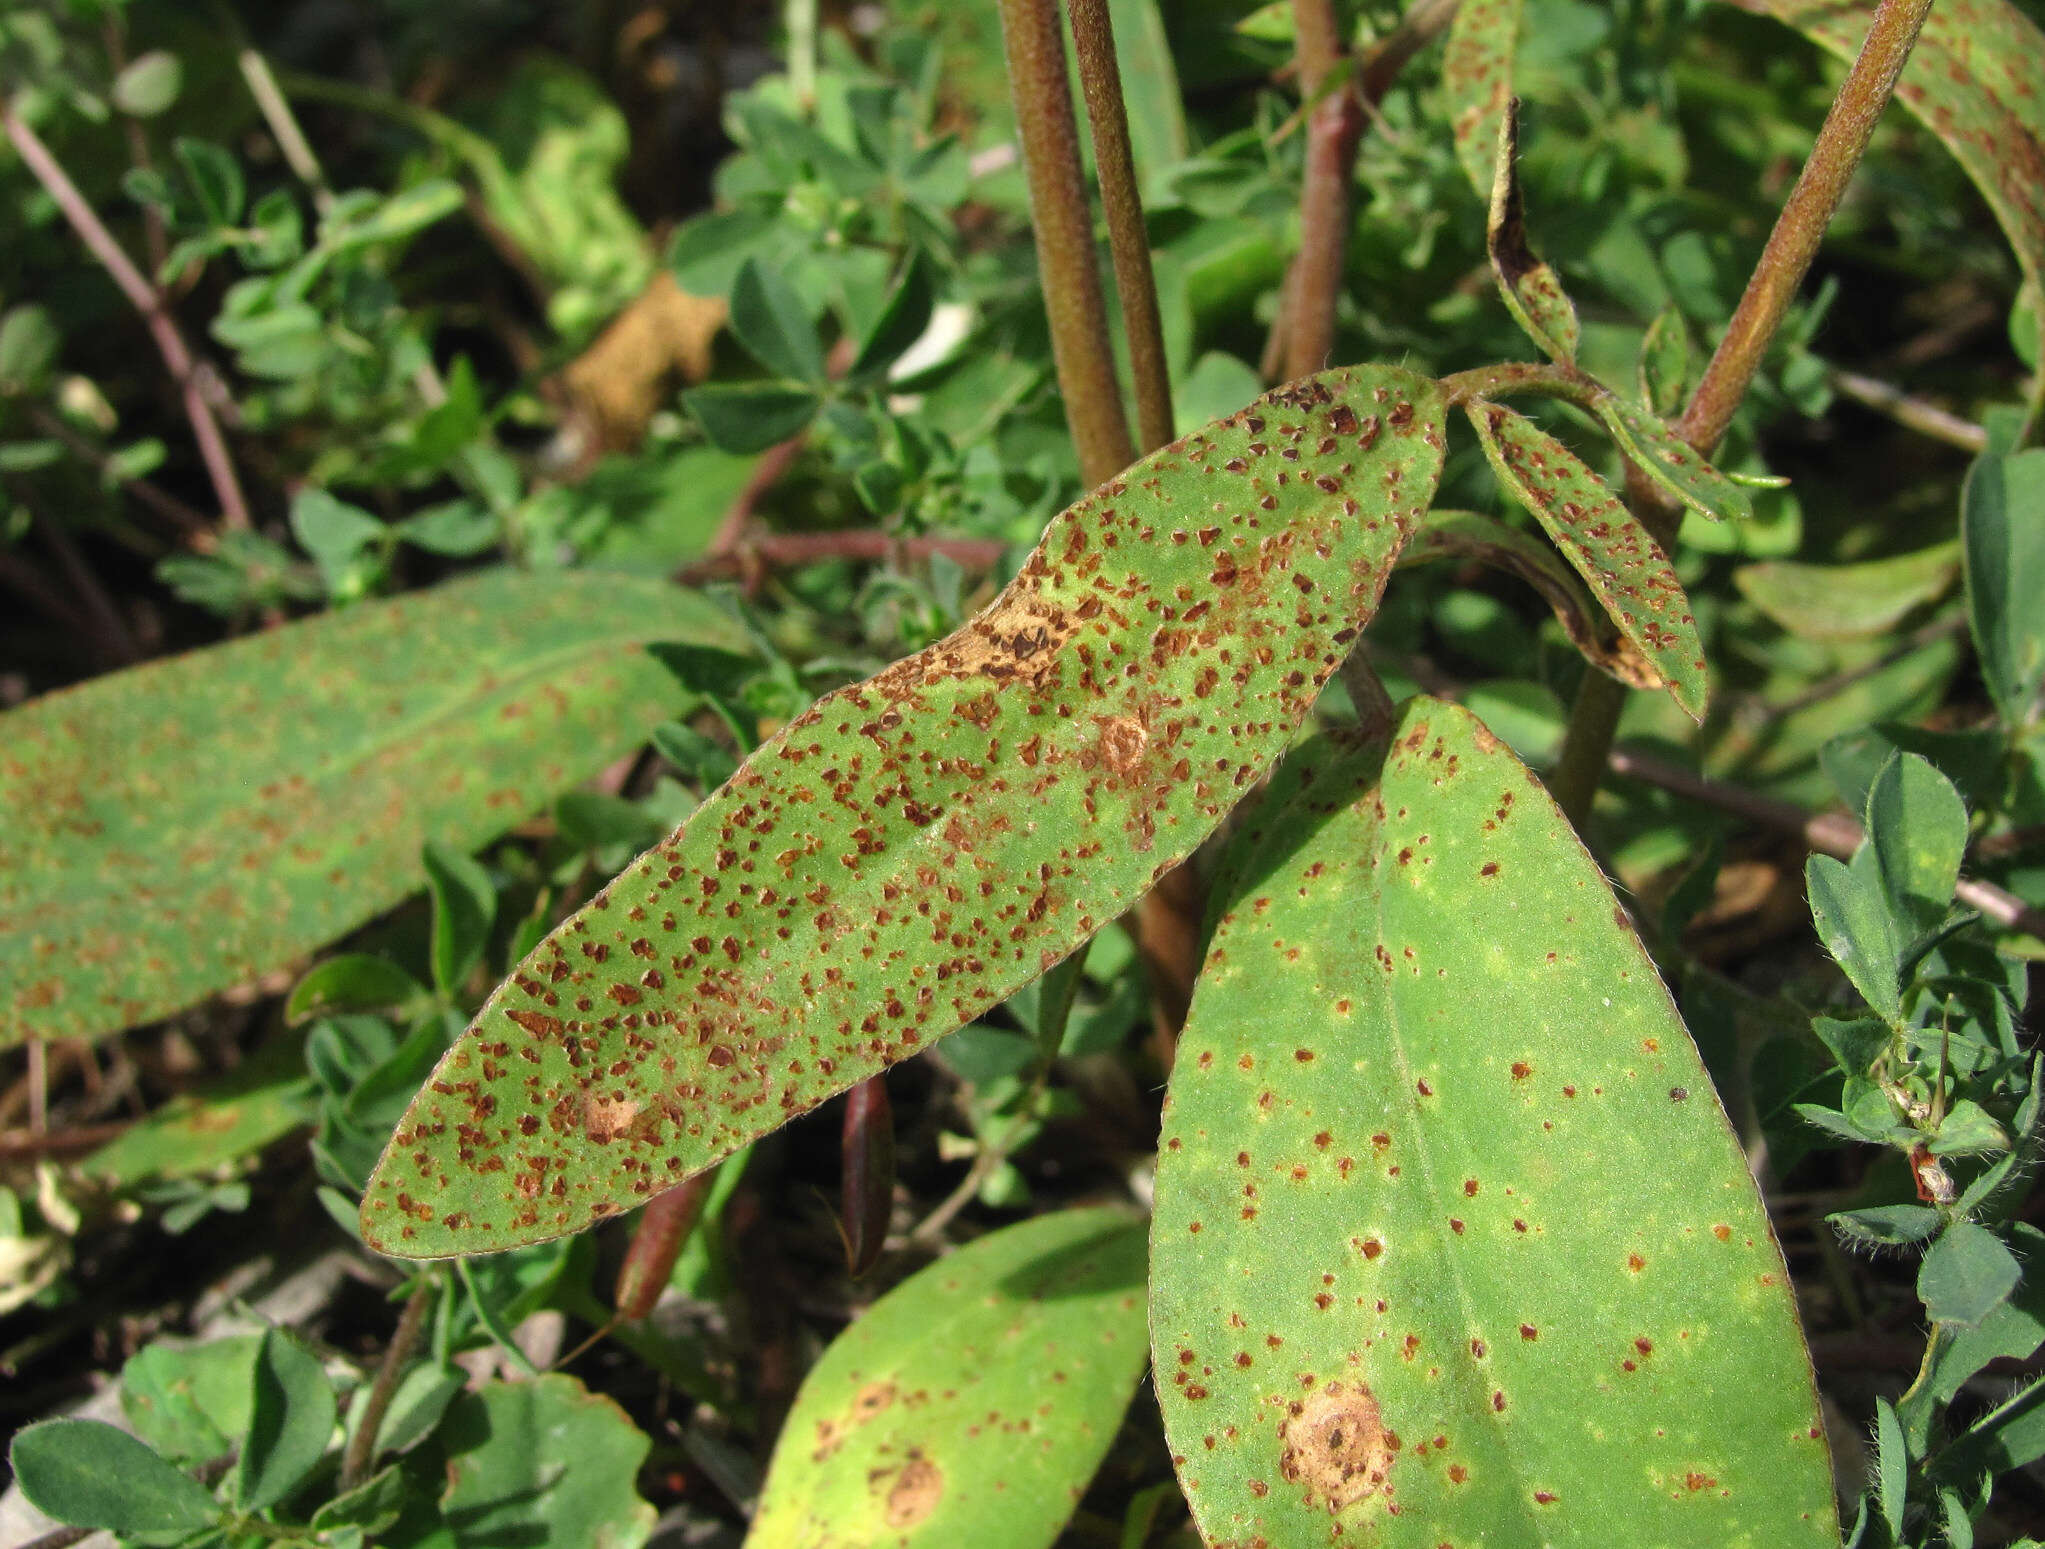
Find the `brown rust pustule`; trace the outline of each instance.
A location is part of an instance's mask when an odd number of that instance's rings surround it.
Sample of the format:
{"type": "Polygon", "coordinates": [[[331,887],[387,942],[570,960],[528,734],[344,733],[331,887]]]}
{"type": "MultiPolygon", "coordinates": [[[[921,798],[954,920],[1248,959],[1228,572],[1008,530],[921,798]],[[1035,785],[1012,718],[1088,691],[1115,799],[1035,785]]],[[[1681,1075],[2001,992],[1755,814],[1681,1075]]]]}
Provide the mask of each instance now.
{"type": "Polygon", "coordinates": [[[1303,1485],[1308,1504],[1323,1506],[1332,1514],[1382,1491],[1394,1457],[1394,1442],[1383,1424],[1378,1403],[1366,1384],[1332,1381],[1297,1403],[1279,1432],[1283,1449],[1279,1469],[1286,1480],[1303,1485]]]}

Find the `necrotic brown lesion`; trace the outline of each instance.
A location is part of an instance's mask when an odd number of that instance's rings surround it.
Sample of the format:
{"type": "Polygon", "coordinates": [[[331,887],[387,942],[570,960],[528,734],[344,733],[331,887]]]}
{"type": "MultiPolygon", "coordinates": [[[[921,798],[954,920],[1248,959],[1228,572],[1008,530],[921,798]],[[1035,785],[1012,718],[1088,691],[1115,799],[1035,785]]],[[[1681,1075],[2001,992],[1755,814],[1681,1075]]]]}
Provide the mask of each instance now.
{"type": "Polygon", "coordinates": [[[1382,1422],[1379,1406],[1368,1387],[1360,1383],[1329,1382],[1295,1405],[1280,1431],[1282,1476],[1304,1486],[1308,1505],[1323,1505],[1332,1514],[1382,1491],[1393,1458],[1392,1441],[1382,1422]]]}

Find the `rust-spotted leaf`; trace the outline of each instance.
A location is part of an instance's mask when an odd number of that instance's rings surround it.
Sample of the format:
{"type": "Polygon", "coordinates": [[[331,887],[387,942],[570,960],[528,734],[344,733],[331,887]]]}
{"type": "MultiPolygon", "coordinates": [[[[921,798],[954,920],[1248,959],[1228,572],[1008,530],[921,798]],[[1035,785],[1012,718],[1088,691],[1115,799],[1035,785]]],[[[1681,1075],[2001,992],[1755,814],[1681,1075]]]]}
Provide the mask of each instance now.
{"type": "Polygon", "coordinates": [[[778,1440],[746,1549],[834,1549],[855,1544],[915,1549],[1045,1549],[1055,1541],[1117,1431],[1145,1364],[1144,1223],[1108,1209],[1058,1212],[995,1231],[924,1270],[879,1300],[835,1340],[806,1380],[778,1440]]]}
{"type": "Polygon", "coordinates": [[[1399,551],[1428,509],[1442,462],[1444,395],[1435,383],[1389,367],[1307,377],[1146,458],[1054,520],[1017,579],[961,631],[871,679],[831,694],[783,730],[683,824],[542,943],[495,993],[407,1112],[364,1198],[364,1235],[381,1250],[420,1257],[492,1250],[564,1234],[632,1206],[976,1017],[1123,912],[1213,829],[1288,742],[1374,608],[1399,551]]]}
{"type": "Polygon", "coordinates": [[[1716,468],[1657,416],[1608,391],[1597,398],[1595,409],[1620,447],[1648,476],[1690,509],[1711,520],[1754,518],[1752,499],[1746,489],[1716,468]]]}
{"type": "Polygon", "coordinates": [[[1705,660],[1688,599],[1660,546],[1637,519],[1590,468],[1560,442],[1517,412],[1481,399],[1465,406],[1500,482],[1539,520],[1628,640],[1687,714],[1700,719],[1708,691],[1705,660]]]}
{"type": "MultiPolygon", "coordinates": [[[[2009,0],[1940,0],[1928,13],[1894,94],[1939,137],[1980,190],[2003,227],[2023,273],[2034,289],[2045,283],[2045,34],[2009,0]]],[[[1875,9],[1867,0],[1732,0],[1744,9],[1773,17],[1805,33],[1831,53],[1848,60],[1858,55],[1875,9]]],[[[2036,354],[2045,361],[2045,305],[2031,308],[2036,354]]],[[[2033,379],[2033,412],[2045,380],[2043,372],[2033,379]]]]}
{"type": "Polygon", "coordinates": [[[1534,254],[1527,234],[1522,193],[1517,174],[1518,148],[1518,99],[1509,99],[1498,122],[1495,165],[1487,226],[1487,248],[1499,290],[1509,310],[1535,344],[1559,364],[1573,364],[1581,337],[1575,308],[1553,268],[1534,254]]]}
{"type": "Polygon", "coordinates": [[[1406,706],[1388,744],[1312,746],[1300,795],[1253,818],[1238,841],[1260,858],[1226,902],[1172,1075],[1156,1183],[1150,1309],[1156,1383],[1178,1475],[1207,1543],[1285,1546],[1657,1545],[1701,1549],[1813,1549],[1838,1543],[1826,1442],[1784,1263],[1742,1156],[1689,1035],[1611,889],[1539,782],[1465,710],[1423,699],[1406,706]]]}
{"type": "Polygon", "coordinates": [[[500,570],[391,601],[361,605],[92,681],[0,715],[0,1046],[27,1036],[95,1036],[178,1011],[211,994],[287,967],[421,887],[423,842],[475,847],[619,757],[687,699],[644,645],[676,639],[743,649],[738,628],[705,599],[659,583],[591,574],[526,575],[500,570]]]}
{"type": "Polygon", "coordinates": [[[1400,558],[1401,567],[1433,560],[1474,561],[1519,577],[1543,597],[1573,646],[1593,664],[1630,687],[1651,691],[1665,686],[1663,679],[1625,638],[1610,639],[1600,624],[1600,611],[1551,544],[1489,516],[1467,511],[1436,509],[1400,558]]]}
{"type": "Polygon", "coordinates": [[[1443,60],[1443,88],[1447,96],[1456,153],[1475,190],[1483,199],[1492,196],[1501,125],[1512,99],[1512,82],[1523,0],[1464,0],[1455,12],[1443,60]]]}

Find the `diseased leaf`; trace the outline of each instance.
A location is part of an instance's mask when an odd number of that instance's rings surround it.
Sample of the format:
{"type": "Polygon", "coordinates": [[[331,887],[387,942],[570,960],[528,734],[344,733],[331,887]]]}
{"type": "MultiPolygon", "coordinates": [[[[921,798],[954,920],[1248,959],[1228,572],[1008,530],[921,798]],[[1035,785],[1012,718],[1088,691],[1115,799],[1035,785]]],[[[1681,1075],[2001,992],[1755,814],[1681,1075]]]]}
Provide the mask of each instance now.
{"type": "MultiPolygon", "coordinates": [[[[2045,34],[2009,0],[1941,0],[1926,17],[1894,94],[1937,135],[1979,188],[2001,224],[2032,289],[2045,283],[2045,182],[2037,173],[2045,163],[2045,34]]],[[[1865,0],[1732,0],[1742,8],[1773,17],[1801,31],[1834,55],[1850,60],[1859,54],[1875,6],[1865,0]]],[[[2039,331],[2036,352],[2045,358],[2045,308],[2033,308],[2031,325],[2039,331]]]]}
{"type": "Polygon", "coordinates": [[[1400,566],[1440,559],[1473,560],[1520,577],[1543,597],[1575,648],[1592,663],[1629,686],[1646,691],[1665,687],[1664,679],[1647,664],[1628,640],[1611,641],[1600,627],[1598,609],[1553,546],[1524,531],[1479,513],[1438,509],[1429,513],[1425,524],[1401,557],[1400,566]]]}
{"type": "Polygon", "coordinates": [[[364,1234],[383,1251],[420,1257],[489,1251],[569,1233],[633,1205],[976,1017],[1113,920],[1205,837],[1288,741],[1375,606],[1394,560],[1428,508],[1441,466],[1443,397],[1436,384],[1389,367],[1309,377],[1144,460],[1055,519],[1015,582],[956,634],[811,708],[764,746],[677,830],[562,926],[496,991],[405,1116],[364,1200],[364,1234]]]}
{"type": "Polygon", "coordinates": [[[1320,743],[1294,756],[1303,790],[1245,824],[1235,848],[1258,859],[1236,874],[1175,1062],[1159,1158],[1152,1240],[1152,1339],[1157,1388],[1182,1487],[1209,1544],[1623,1544],[1836,1545],[1829,1460],[1784,1264],[1740,1152],[1690,1038],[1611,889],[1541,785],[1465,710],[1416,699],[1385,744],[1320,743]]]}
{"type": "Polygon", "coordinates": [[[1750,521],[1755,514],[1750,494],[1741,486],[1713,466],[1660,419],[1617,396],[1608,392],[1599,396],[1595,408],[1619,445],[1651,478],[1690,509],[1713,521],[1733,518],[1750,521]]]}
{"type": "Polygon", "coordinates": [[[1533,254],[1526,231],[1522,194],[1517,175],[1518,141],[1517,99],[1509,99],[1499,122],[1487,231],[1487,248],[1502,297],[1525,332],[1552,360],[1572,364],[1581,338],[1575,309],[1553,268],[1533,254]]]}
{"type": "Polygon", "coordinates": [[[1741,593],[1772,620],[1794,634],[1817,639],[1844,638],[1885,633],[1915,609],[1944,595],[1960,573],[1959,543],[1950,540],[1913,553],[1849,564],[1827,565],[1775,560],[1741,566],[1732,576],[1741,593]]]}
{"type": "Polygon", "coordinates": [[[422,841],[477,846],[617,757],[680,707],[684,696],[643,643],[679,639],[739,646],[737,629],[719,609],[677,588],[613,576],[495,572],[388,602],[371,602],[92,681],[0,716],[0,1046],[28,1036],[99,1035],[177,1011],[213,993],[284,968],[420,887],[422,841]]]}
{"type": "Polygon", "coordinates": [[[1145,1364],[1145,1224],[1116,1211],[1093,1209],[1057,1212],[996,1231],[929,1267],[882,1298],[837,1339],[809,1375],[782,1430],[746,1549],[814,1549],[868,1543],[913,1549],[974,1545],[1045,1549],[1053,1543],[1113,1439],[1145,1364]]]}
{"type": "Polygon", "coordinates": [[[1513,495],[1535,515],[1626,637],[1661,679],[1678,705],[1694,719],[1701,719],[1708,692],[1705,661],[1688,600],[1659,544],[1595,473],[1560,442],[1517,413],[1491,402],[1477,401],[1465,406],[1494,470],[1513,495]]]}
{"type": "Polygon", "coordinates": [[[1443,86],[1448,99],[1456,153],[1480,199],[1493,194],[1501,127],[1512,100],[1512,80],[1521,16],[1521,0],[1465,0],[1455,12],[1443,60],[1443,86]]]}

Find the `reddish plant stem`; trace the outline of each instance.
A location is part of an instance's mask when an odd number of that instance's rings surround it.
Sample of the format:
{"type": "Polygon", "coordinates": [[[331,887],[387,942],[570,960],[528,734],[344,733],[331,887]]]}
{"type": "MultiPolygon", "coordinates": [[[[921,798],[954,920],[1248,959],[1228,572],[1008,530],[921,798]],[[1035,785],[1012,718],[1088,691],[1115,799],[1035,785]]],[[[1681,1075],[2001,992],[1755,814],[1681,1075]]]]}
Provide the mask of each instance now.
{"type": "Polygon", "coordinates": [[[1148,453],[1172,440],[1174,426],[1169,380],[1151,257],[1137,181],[1107,0],[1066,0],[1090,127],[1097,174],[1130,360],[1138,423],[1138,453],[1148,453]]]}
{"type": "Polygon", "coordinates": [[[339,1486],[345,1492],[367,1479],[375,1459],[378,1434],[395,1392],[422,1334],[434,1294],[434,1279],[422,1275],[415,1283],[372,1384],[363,1396],[361,1413],[344,1453],[339,1486]]]}
{"type": "Polygon", "coordinates": [[[1733,317],[1677,427],[1690,444],[1707,456],[1721,439],[1804,278],[1913,47],[1932,0],[1880,0],[1858,56],[1828,112],[1810,156],[1785,203],[1733,317]]]}
{"type": "Polygon", "coordinates": [[[183,406],[228,528],[248,529],[252,522],[231,458],[203,384],[203,377],[159,291],[141,274],[42,140],[11,107],[0,103],[0,123],[24,163],[51,197],[81,240],[142,317],[182,398],[183,406]]]}
{"type": "Polygon", "coordinates": [[[1061,397],[1085,484],[1098,487],[1135,460],[1108,339],[1107,325],[1056,0],[999,0],[1003,38],[1030,196],[1033,227],[1061,397]]]}
{"type": "Polygon", "coordinates": [[[1365,120],[1353,83],[1345,79],[1329,89],[1329,77],[1344,57],[1331,0],[1293,0],[1300,87],[1308,107],[1306,163],[1300,213],[1300,248],[1292,269],[1284,373],[1289,380],[1329,366],[1349,236],[1354,159],[1365,120]]]}
{"type": "Polygon", "coordinates": [[[841,1227],[849,1272],[856,1281],[868,1275],[881,1257],[892,1214],[896,1168],[896,1136],[884,1072],[864,1080],[847,1092],[841,1136],[841,1227]]]}

